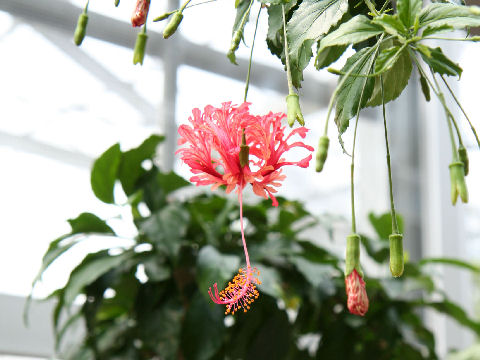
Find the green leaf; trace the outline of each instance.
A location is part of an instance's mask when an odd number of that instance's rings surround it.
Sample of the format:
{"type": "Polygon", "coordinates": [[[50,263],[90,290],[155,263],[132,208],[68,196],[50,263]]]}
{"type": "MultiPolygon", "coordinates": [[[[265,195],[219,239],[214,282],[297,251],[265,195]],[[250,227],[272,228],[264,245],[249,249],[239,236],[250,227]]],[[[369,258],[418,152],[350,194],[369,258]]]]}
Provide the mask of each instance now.
{"type": "Polygon", "coordinates": [[[452,76],[458,75],[460,77],[463,70],[457,64],[453,62],[444,55],[440,47],[434,49],[423,45],[417,47],[421,55],[423,60],[436,72],[440,74],[452,76]]]}
{"type": "Polygon", "coordinates": [[[155,155],[157,146],[164,140],[164,137],[159,135],[152,135],[144,141],[140,146],[123,153],[119,169],[119,173],[118,177],[127,196],[129,196],[133,194],[135,190],[135,185],[137,181],[146,171],[142,166],[142,161],[149,159],[153,159],[154,155],[155,155]]]}
{"type": "Polygon", "coordinates": [[[372,23],[370,19],[363,15],[357,15],[348,21],[340,25],[337,29],[330,33],[320,40],[320,47],[318,51],[317,57],[326,49],[330,47],[343,45],[341,46],[358,43],[366,40],[374,36],[381,34],[383,30],[381,26],[372,23]]]}
{"type": "Polygon", "coordinates": [[[443,26],[434,27],[430,27],[430,26],[425,28],[422,33],[422,37],[427,37],[431,35],[443,32],[452,31],[454,30],[453,27],[446,25],[441,25],[443,26]]]}
{"type": "Polygon", "coordinates": [[[330,46],[323,49],[323,51],[317,53],[315,61],[315,66],[317,70],[319,70],[331,64],[340,58],[340,56],[344,53],[348,46],[346,45],[340,45],[338,46],[330,46]]]}
{"type": "MultiPolygon", "coordinates": [[[[379,238],[380,239],[387,240],[392,232],[392,219],[390,213],[385,213],[378,216],[371,212],[368,215],[368,217],[370,222],[374,228],[379,238]]],[[[399,228],[400,233],[403,233],[404,225],[403,217],[397,213],[396,215],[397,219],[397,223],[399,228]]]]}
{"type": "Polygon", "coordinates": [[[114,203],[114,187],[121,158],[121,154],[120,145],[117,143],[104,152],[94,163],[91,173],[91,186],[94,193],[98,199],[106,203],[114,203]]]}
{"type": "Polygon", "coordinates": [[[406,35],[407,31],[404,24],[400,21],[397,15],[382,14],[382,15],[373,19],[372,22],[374,24],[380,25],[386,32],[397,37],[403,37],[406,35]]]}
{"type": "MultiPolygon", "coordinates": [[[[283,24],[282,5],[270,5],[267,10],[268,14],[268,30],[266,39],[268,47],[272,54],[285,61],[284,52],[283,28],[283,24]]],[[[288,22],[288,16],[291,9],[296,5],[297,1],[296,0],[292,0],[284,5],[287,18],[288,22]]]]}
{"type": "Polygon", "coordinates": [[[243,34],[245,26],[249,19],[250,9],[250,4],[251,0],[239,0],[238,4],[236,4],[236,15],[233,26],[232,31],[232,43],[230,48],[227,54],[227,56],[231,63],[237,64],[236,57],[235,53],[238,48],[239,43],[242,38],[243,40],[243,34]],[[241,34],[239,38],[235,39],[238,34],[241,34]]]}
{"type": "Polygon", "coordinates": [[[155,255],[151,257],[144,262],[145,273],[150,281],[154,282],[168,280],[171,276],[171,272],[170,268],[165,263],[156,253],[155,255]]]}
{"type": "Polygon", "coordinates": [[[480,267],[468,262],[453,258],[424,258],[417,263],[421,266],[431,264],[438,264],[449,265],[461,268],[472,271],[476,273],[480,273],[480,267]]]}
{"type": "Polygon", "coordinates": [[[336,292],[335,285],[333,279],[342,275],[339,271],[329,264],[323,264],[313,263],[302,257],[296,256],[289,259],[295,265],[298,270],[313,287],[321,288],[323,293],[328,294],[326,295],[331,296],[336,292]]]}
{"type": "Polygon", "coordinates": [[[476,27],[480,26],[480,8],[473,6],[466,6],[450,4],[436,3],[432,3],[423,8],[420,14],[419,23],[420,27],[428,26],[432,28],[438,28],[444,26],[449,26],[455,29],[462,29],[466,27],[476,27]]]}
{"type": "Polygon", "coordinates": [[[398,16],[400,20],[404,25],[408,29],[412,27],[415,23],[415,19],[420,12],[422,7],[422,0],[397,0],[397,8],[398,16]]]}
{"type": "Polygon", "coordinates": [[[182,331],[181,346],[182,352],[187,360],[206,360],[214,358],[214,354],[219,350],[224,340],[223,340],[225,329],[223,322],[224,316],[224,307],[209,304],[206,299],[197,292],[189,306],[184,322],[182,331]]]}
{"type": "Polygon", "coordinates": [[[257,264],[256,266],[260,273],[259,278],[261,283],[258,287],[260,291],[273,297],[278,299],[283,297],[283,290],[281,284],[281,279],[280,275],[275,268],[257,264]]]}
{"type": "Polygon", "coordinates": [[[240,258],[235,255],[230,255],[222,254],[212,246],[206,245],[199,251],[197,262],[197,281],[200,293],[209,299],[208,290],[216,282],[219,290],[220,291],[226,283],[231,280],[233,276],[238,270],[240,266],[240,258]]]}
{"type": "Polygon", "coordinates": [[[389,258],[390,252],[388,243],[384,241],[373,240],[363,235],[361,237],[361,242],[369,256],[379,263],[385,263],[389,258]]]}
{"type": "Polygon", "coordinates": [[[69,307],[80,293],[82,293],[84,287],[90,284],[108,271],[118,266],[130,257],[132,256],[132,252],[125,252],[119,255],[114,256],[110,255],[107,250],[103,250],[96,253],[88,254],[84,259],[71,273],[68,281],[64,289],[64,307],[69,307]]]}
{"type": "Polygon", "coordinates": [[[187,186],[191,186],[191,183],[187,181],[180,176],[176,174],[172,171],[168,173],[158,173],[157,178],[158,184],[165,194],[168,194],[174,191],[187,186]]]}
{"type": "MultiPolygon", "coordinates": [[[[375,72],[389,68],[386,72],[382,74],[384,87],[384,98],[386,103],[395,99],[399,96],[408,84],[412,70],[412,63],[408,52],[405,48],[394,46],[394,47],[382,51],[377,58],[375,66],[375,72]],[[388,56],[393,56],[389,60],[388,56]],[[399,51],[394,52],[395,48],[399,51]]],[[[382,104],[381,78],[378,75],[375,79],[375,83],[373,92],[366,106],[377,106],[382,104]]]]}
{"type": "Polygon", "coordinates": [[[357,111],[365,106],[372,93],[375,80],[364,76],[371,74],[376,52],[376,47],[371,48],[364,48],[349,58],[341,71],[344,73],[352,72],[343,82],[343,80],[346,75],[342,76],[339,81],[339,87],[336,102],[336,109],[335,122],[338,128],[340,136],[348,127],[350,119],[356,115],[357,111]]]}
{"type": "Polygon", "coordinates": [[[154,213],[148,218],[140,224],[140,229],[149,239],[155,247],[170,256],[176,256],[180,248],[183,239],[186,233],[188,225],[190,221],[190,216],[188,212],[181,204],[174,203],[166,206],[154,213]]]}
{"type": "Polygon", "coordinates": [[[420,76],[420,80],[421,86],[422,91],[427,102],[429,102],[431,99],[430,92],[430,88],[427,81],[421,72],[419,72],[420,76]]]}
{"type": "Polygon", "coordinates": [[[291,73],[295,87],[300,87],[300,82],[303,78],[302,71],[308,64],[310,59],[313,54],[311,48],[314,42],[318,40],[340,21],[348,9],[348,0],[304,0],[293,14],[287,25],[287,35],[289,47],[289,56],[292,67],[295,71],[295,74],[291,73]]]}

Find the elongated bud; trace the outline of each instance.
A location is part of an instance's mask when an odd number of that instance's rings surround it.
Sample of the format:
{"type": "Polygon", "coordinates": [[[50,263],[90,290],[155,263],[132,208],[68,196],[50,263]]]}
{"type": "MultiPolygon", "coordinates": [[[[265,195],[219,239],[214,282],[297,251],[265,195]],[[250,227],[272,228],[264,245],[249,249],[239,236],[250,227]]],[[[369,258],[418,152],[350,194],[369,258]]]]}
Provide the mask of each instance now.
{"type": "Polygon", "coordinates": [[[245,129],[242,129],[242,142],[240,146],[240,152],[239,154],[240,164],[242,168],[249,164],[249,146],[246,145],[246,142],[245,129]]]}
{"type": "Polygon", "coordinates": [[[115,7],[118,7],[120,2],[120,0],[115,0],[115,7]]]}
{"type": "Polygon", "coordinates": [[[320,173],[323,169],[325,162],[327,158],[329,145],[329,138],[325,135],[320,137],[319,142],[318,149],[316,155],[316,171],[320,173]]]}
{"type": "Polygon", "coordinates": [[[165,13],[153,19],[153,22],[157,22],[162,21],[166,19],[171,15],[172,15],[172,12],[169,12],[165,13]]]}
{"type": "Polygon", "coordinates": [[[85,37],[86,33],[86,29],[88,21],[88,14],[84,11],[79,17],[77,23],[77,24],[74,35],[74,41],[77,46],[81,45],[85,37]]]}
{"type": "Polygon", "coordinates": [[[148,36],[145,32],[140,32],[137,36],[137,37],[134,49],[133,64],[139,64],[143,65],[143,64],[145,53],[146,44],[148,36]]]}
{"type": "Polygon", "coordinates": [[[136,6],[133,13],[131,18],[131,22],[133,27],[138,27],[144,25],[146,21],[148,15],[150,3],[150,0],[137,0],[136,6]]]}
{"type": "Polygon", "coordinates": [[[403,274],[404,268],[403,242],[403,234],[389,234],[390,254],[390,268],[391,274],[395,277],[399,277],[403,274]]]}
{"type": "Polygon", "coordinates": [[[467,203],[468,201],[468,192],[467,187],[465,181],[465,175],[464,164],[461,162],[454,162],[449,165],[450,172],[451,186],[451,200],[453,205],[455,205],[459,195],[462,200],[462,202],[467,203]]]}
{"type": "Polygon", "coordinates": [[[469,161],[468,154],[466,148],[462,145],[460,145],[458,149],[459,158],[462,163],[463,163],[464,167],[464,172],[465,176],[467,176],[469,172],[469,161]]]}
{"type": "Polygon", "coordinates": [[[347,236],[346,257],[345,272],[345,276],[348,276],[355,269],[363,278],[363,273],[360,266],[360,236],[357,234],[351,234],[347,236]]]}
{"type": "Polygon", "coordinates": [[[354,269],[345,279],[345,284],[347,296],[347,306],[350,312],[350,313],[361,316],[364,316],[368,310],[369,306],[369,302],[366,290],[366,286],[365,282],[358,272],[354,269]]]}
{"type": "Polygon", "coordinates": [[[183,18],[183,16],[182,12],[178,11],[176,11],[165,28],[163,34],[164,39],[166,39],[173,35],[175,33],[183,18]]]}
{"type": "Polygon", "coordinates": [[[297,120],[301,126],[304,126],[305,124],[302,112],[301,111],[299,102],[299,98],[297,94],[290,94],[286,97],[287,107],[287,122],[291,128],[294,124],[295,120],[297,120]]]}
{"type": "Polygon", "coordinates": [[[229,50],[227,53],[228,58],[232,63],[237,65],[235,53],[238,48],[243,35],[243,31],[241,30],[236,30],[233,35],[232,38],[229,50]]]}

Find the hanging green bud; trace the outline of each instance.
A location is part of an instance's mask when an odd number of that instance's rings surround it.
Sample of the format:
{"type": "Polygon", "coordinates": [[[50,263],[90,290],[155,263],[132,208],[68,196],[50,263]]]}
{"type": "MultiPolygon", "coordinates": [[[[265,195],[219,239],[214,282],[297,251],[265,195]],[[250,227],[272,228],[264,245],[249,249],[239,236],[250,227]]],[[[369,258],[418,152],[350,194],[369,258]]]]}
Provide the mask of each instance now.
{"type": "Polygon", "coordinates": [[[169,12],[165,13],[153,19],[153,22],[157,22],[162,21],[166,19],[171,15],[172,15],[173,12],[169,12]]]}
{"type": "Polygon", "coordinates": [[[468,154],[465,147],[464,148],[463,144],[460,144],[458,151],[460,161],[462,162],[464,166],[464,170],[465,176],[467,176],[469,172],[469,161],[468,154]]]}
{"type": "Polygon", "coordinates": [[[148,37],[144,30],[137,35],[137,37],[134,49],[133,64],[139,64],[143,65],[144,58],[147,39],[148,37]]]}
{"type": "Polygon", "coordinates": [[[360,266],[360,236],[354,233],[347,236],[346,256],[346,260],[345,274],[346,278],[355,269],[363,279],[363,273],[360,266]]]}
{"type": "Polygon", "coordinates": [[[176,11],[165,28],[163,32],[163,36],[165,40],[166,39],[173,35],[175,33],[183,18],[183,15],[181,11],[176,11]]]}
{"type": "Polygon", "coordinates": [[[468,192],[464,177],[465,177],[465,173],[464,166],[463,162],[454,162],[449,165],[450,172],[451,186],[451,200],[453,205],[455,205],[457,201],[459,195],[463,203],[468,203],[468,192]]]}
{"type": "Polygon", "coordinates": [[[404,268],[403,242],[403,234],[389,234],[390,254],[390,268],[391,274],[395,277],[399,277],[403,274],[404,268]]]}
{"type": "Polygon", "coordinates": [[[115,0],[115,4],[114,2],[116,8],[117,6],[118,8],[120,1],[121,0],[115,0]]]}
{"type": "Polygon", "coordinates": [[[86,29],[88,21],[88,15],[85,10],[79,17],[77,23],[77,24],[74,35],[74,42],[77,46],[81,45],[85,37],[86,33],[86,29]]]}
{"type": "Polygon", "coordinates": [[[329,145],[329,138],[325,135],[324,135],[320,137],[319,142],[318,149],[316,155],[316,170],[317,172],[321,172],[323,170],[324,164],[327,158],[329,145]]]}
{"type": "Polygon", "coordinates": [[[242,129],[242,142],[240,146],[240,152],[239,154],[240,164],[243,169],[249,162],[249,146],[246,145],[246,142],[245,129],[242,129]]]}
{"type": "Polygon", "coordinates": [[[290,127],[294,125],[296,119],[302,127],[303,126],[306,125],[305,124],[302,112],[301,111],[299,102],[299,98],[297,94],[290,94],[286,97],[287,107],[287,120],[290,127]]]}
{"type": "Polygon", "coordinates": [[[236,53],[236,51],[239,47],[240,42],[243,36],[243,32],[242,27],[240,30],[236,30],[233,35],[232,38],[231,42],[230,47],[227,53],[227,56],[231,63],[238,65],[236,61],[235,51],[236,53]]]}

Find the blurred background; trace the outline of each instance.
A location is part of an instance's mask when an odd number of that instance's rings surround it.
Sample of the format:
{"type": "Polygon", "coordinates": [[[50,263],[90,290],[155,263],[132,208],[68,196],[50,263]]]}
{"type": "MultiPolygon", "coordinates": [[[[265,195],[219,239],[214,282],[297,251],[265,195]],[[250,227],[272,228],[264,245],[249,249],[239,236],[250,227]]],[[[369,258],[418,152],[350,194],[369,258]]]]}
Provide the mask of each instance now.
{"type": "MultiPolygon", "coordinates": [[[[239,66],[231,65],[225,55],[229,45],[235,12],[231,1],[221,0],[186,10],[180,31],[167,41],[162,38],[163,23],[151,24],[144,66],[132,66],[133,47],[137,31],[128,24],[134,3],[124,0],[115,8],[112,1],[91,1],[87,37],[79,49],[74,45],[72,38],[77,19],[85,4],[83,0],[0,0],[0,99],[0,161],[2,168],[0,179],[0,359],[46,359],[54,353],[50,316],[52,304],[45,302],[32,308],[30,327],[26,329],[22,322],[23,305],[49,242],[70,230],[65,220],[87,209],[106,218],[114,215],[109,207],[95,198],[90,189],[89,174],[93,159],[116,141],[125,149],[135,146],[152,133],[166,134],[167,140],[158,157],[164,170],[173,169],[188,179],[188,169],[175,158],[177,126],[188,121],[192,108],[242,101],[249,49],[242,45],[238,53],[239,66]]],[[[480,259],[480,154],[466,125],[464,131],[471,167],[467,182],[470,194],[470,204],[451,207],[448,167],[450,151],[443,111],[436,99],[426,104],[416,79],[411,79],[407,91],[387,108],[390,133],[394,188],[398,210],[405,218],[405,246],[411,259],[440,256],[457,257],[476,262],[480,259]]],[[[342,154],[334,126],[330,126],[331,147],[325,169],[321,174],[314,173],[314,163],[307,169],[287,169],[287,178],[280,190],[281,196],[303,201],[312,213],[332,215],[337,236],[343,237],[349,232],[349,157],[342,154]]],[[[388,210],[388,188],[382,123],[378,109],[368,109],[362,112],[358,138],[357,216],[361,233],[372,233],[366,218],[370,211],[380,213],[388,210]]],[[[267,17],[264,11],[259,23],[248,101],[254,114],[285,111],[286,77],[281,64],[266,48],[267,17]]],[[[325,71],[317,72],[310,63],[300,95],[309,133],[305,142],[315,147],[324,124],[327,103],[338,79],[325,71]]],[[[467,112],[479,129],[478,93],[480,48],[475,44],[456,44],[445,52],[465,69],[461,81],[450,80],[467,112]]],[[[440,269],[440,286],[474,318],[478,318],[478,287],[471,275],[459,270],[440,269]]],[[[436,337],[438,354],[445,355],[450,347],[464,348],[475,342],[473,335],[440,315],[425,310],[423,315],[436,337]]],[[[37,290],[34,297],[41,297],[66,283],[69,273],[86,252],[95,250],[90,243],[75,256],[67,257],[37,290]]],[[[152,1],[150,15],[154,17],[177,7],[176,1],[152,1]]],[[[245,37],[247,44],[252,42],[253,12],[245,37]]],[[[135,229],[124,226],[121,234],[126,238],[134,236],[135,229]]],[[[351,135],[349,131],[345,136],[347,149],[351,147],[351,135]]]]}

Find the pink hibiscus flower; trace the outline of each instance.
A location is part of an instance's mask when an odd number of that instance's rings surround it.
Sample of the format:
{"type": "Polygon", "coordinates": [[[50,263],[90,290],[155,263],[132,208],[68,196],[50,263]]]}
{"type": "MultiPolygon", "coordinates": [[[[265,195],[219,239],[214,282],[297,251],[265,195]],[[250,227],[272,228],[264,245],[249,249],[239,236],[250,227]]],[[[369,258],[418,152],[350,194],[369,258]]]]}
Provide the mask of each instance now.
{"type": "Polygon", "coordinates": [[[313,148],[299,141],[288,144],[289,139],[297,134],[303,139],[308,131],[304,126],[293,130],[286,136],[285,131],[286,127],[282,127],[281,121],[286,115],[282,113],[272,113],[262,116],[254,116],[249,113],[249,102],[236,106],[227,101],[220,107],[206,106],[203,113],[198,109],[193,109],[192,115],[189,119],[191,125],[181,125],[178,130],[180,136],[179,145],[188,145],[176,151],[181,155],[182,161],[186,163],[194,175],[189,180],[198,185],[212,185],[212,190],[224,185],[227,193],[237,189],[240,206],[240,222],[242,239],[247,267],[238,273],[225,289],[219,292],[216,283],[209,290],[210,296],[215,303],[226,305],[226,314],[233,313],[241,309],[246,312],[252,303],[258,296],[256,285],[260,284],[258,270],[251,268],[244,234],[242,202],[242,191],[250,183],[255,194],[265,198],[271,197],[273,206],[279,206],[274,194],[285,178],[281,168],[288,165],[294,165],[306,168],[312,158],[311,154],[298,162],[287,162],[283,156],[291,148],[302,147],[313,152],[313,148]]]}

